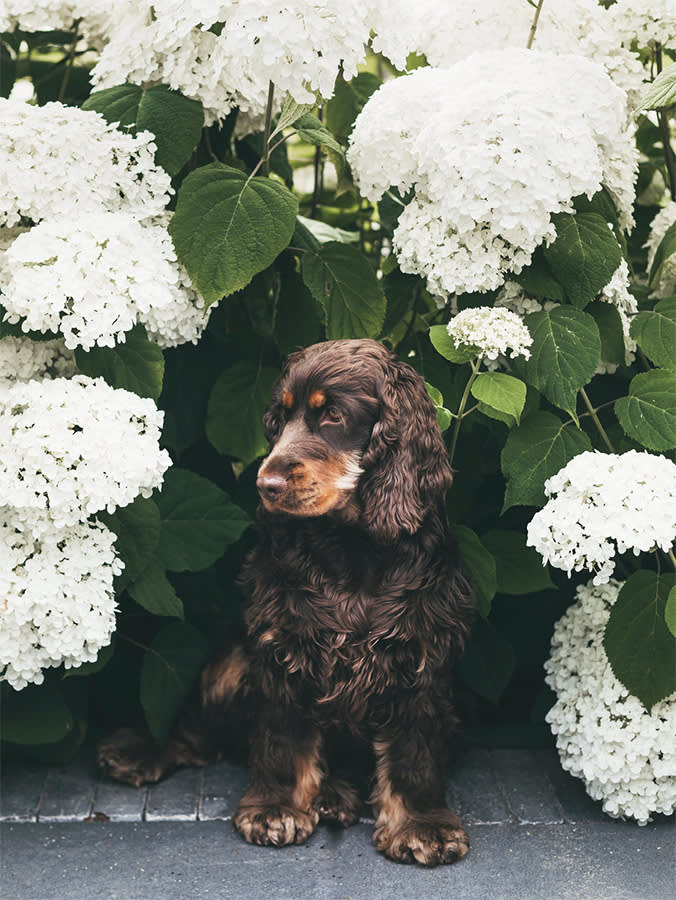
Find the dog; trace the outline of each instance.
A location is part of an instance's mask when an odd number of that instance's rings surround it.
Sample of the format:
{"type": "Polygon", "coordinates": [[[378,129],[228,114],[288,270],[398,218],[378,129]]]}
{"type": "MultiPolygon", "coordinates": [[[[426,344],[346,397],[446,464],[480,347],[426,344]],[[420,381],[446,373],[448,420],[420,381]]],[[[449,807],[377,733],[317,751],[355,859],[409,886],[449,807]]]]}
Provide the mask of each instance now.
{"type": "Polygon", "coordinates": [[[468,835],[445,801],[445,751],[455,727],[452,670],[470,631],[474,610],[471,588],[463,575],[446,520],[445,495],[453,473],[422,376],[378,342],[366,339],[327,341],[292,354],[276,384],[263,421],[271,450],[258,471],[257,484],[260,500],[258,542],[244,563],[240,581],[248,598],[246,644],[233,646],[205,667],[201,681],[201,706],[185,713],[165,748],[156,748],[148,737],[126,729],[101,742],[98,761],[108,775],[136,784],[157,780],[179,765],[202,765],[224,753],[235,735],[249,731],[251,783],[233,818],[234,827],[250,843],[279,846],[307,841],[321,819],[347,826],[359,821],[360,801],[357,791],[332,769],[332,751],[346,735],[369,746],[376,762],[371,802],[376,814],[375,847],[394,861],[432,866],[462,859],[469,847],[468,835]]]}

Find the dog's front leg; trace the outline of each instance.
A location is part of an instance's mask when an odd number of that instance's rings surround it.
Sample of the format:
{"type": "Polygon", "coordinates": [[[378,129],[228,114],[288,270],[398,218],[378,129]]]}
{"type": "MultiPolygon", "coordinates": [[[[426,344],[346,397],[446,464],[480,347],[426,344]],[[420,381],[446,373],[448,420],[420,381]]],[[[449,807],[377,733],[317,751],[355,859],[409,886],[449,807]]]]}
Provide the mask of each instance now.
{"type": "Polygon", "coordinates": [[[251,751],[252,784],[242,799],[233,819],[234,826],[249,843],[278,846],[303,843],[314,831],[320,817],[313,805],[317,799],[325,772],[321,751],[321,736],[315,728],[289,711],[280,708],[267,710],[262,715],[253,739],[251,751]]]}
{"type": "Polygon", "coordinates": [[[377,848],[392,860],[405,863],[417,863],[428,866],[454,862],[464,857],[469,848],[469,839],[456,816],[451,813],[446,804],[442,746],[436,723],[429,721],[415,721],[406,724],[400,723],[400,729],[381,736],[373,742],[376,755],[376,784],[372,800],[378,812],[373,840],[377,848]]]}

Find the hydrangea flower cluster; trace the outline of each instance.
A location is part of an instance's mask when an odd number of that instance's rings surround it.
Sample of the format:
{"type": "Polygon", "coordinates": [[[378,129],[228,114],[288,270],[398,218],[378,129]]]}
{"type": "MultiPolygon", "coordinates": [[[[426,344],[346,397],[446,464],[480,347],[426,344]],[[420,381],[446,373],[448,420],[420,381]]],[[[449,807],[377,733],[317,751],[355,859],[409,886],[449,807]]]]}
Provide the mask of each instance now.
{"type": "Polygon", "coordinates": [[[509,271],[518,272],[529,263],[535,247],[556,237],[551,214],[572,211],[571,199],[578,194],[594,195],[604,184],[615,200],[623,226],[631,224],[636,151],[627,126],[625,97],[599,66],[583,58],[516,49],[477,54],[447,70],[425,68],[385,84],[370,98],[355,123],[348,158],[365,197],[375,202],[394,184],[402,194],[414,188],[414,196],[402,212],[392,241],[402,271],[424,275],[431,293],[483,291],[500,287],[509,271]]]}
{"type": "Polygon", "coordinates": [[[23,382],[38,378],[70,377],[76,373],[75,355],[67,349],[62,339],[43,341],[35,341],[25,338],[7,336],[0,339],[0,397],[14,382],[23,382]]]}
{"type": "Polygon", "coordinates": [[[456,345],[476,347],[479,355],[488,360],[495,360],[500,356],[522,356],[527,359],[531,356],[529,348],[533,341],[532,337],[520,317],[509,309],[485,307],[465,309],[453,317],[446,328],[456,345]]]}
{"type": "Polygon", "coordinates": [[[290,6],[267,0],[251,4],[228,0],[152,0],[128,0],[116,9],[116,23],[109,31],[110,40],[92,74],[99,89],[128,81],[138,84],[164,83],[203,103],[208,122],[225,116],[236,106],[246,115],[260,115],[266,108],[269,82],[274,82],[280,97],[287,91],[298,103],[315,102],[315,93],[330,98],[340,66],[348,79],[357,73],[357,65],[364,57],[364,47],[369,38],[368,8],[355,0],[345,0],[319,3],[302,0],[290,6]]]}
{"type": "Polygon", "coordinates": [[[152,401],[125,390],[111,388],[102,380],[79,375],[70,379],[32,380],[25,383],[18,382],[0,395],[0,505],[11,507],[29,519],[35,518],[34,528],[41,532],[46,528],[72,526],[99,511],[128,505],[139,493],[148,497],[160,483],[171,461],[167,451],[158,448],[163,415],[152,401]]]}
{"type": "Polygon", "coordinates": [[[622,585],[613,579],[606,584],[579,586],[576,601],[555,626],[550,657],[545,666],[547,683],[558,697],[546,717],[553,733],[563,768],[582,780],[590,796],[603,802],[603,810],[612,817],[629,816],[645,826],[653,813],[671,814],[676,806],[676,693],[659,702],[648,713],[637,698],[633,697],[614,675],[603,647],[603,634],[610,612],[622,585]]]}
{"type": "Polygon", "coordinates": [[[141,223],[126,212],[82,213],[76,220],[52,219],[41,223],[18,237],[9,248],[0,267],[0,284],[9,322],[22,321],[24,331],[61,332],[68,348],[82,347],[89,350],[93,345],[114,346],[138,322],[151,324],[151,334],[156,332],[161,341],[165,315],[172,324],[190,310],[193,321],[186,322],[185,339],[197,339],[207,319],[198,294],[187,284],[166,227],[153,223],[141,223]]]}
{"type": "Polygon", "coordinates": [[[114,547],[115,535],[99,522],[80,522],[68,528],[44,530],[37,537],[14,517],[11,510],[0,507],[0,595],[5,599],[0,611],[0,680],[6,680],[17,691],[31,683],[40,684],[45,679],[42,669],[63,664],[68,668],[95,660],[100,648],[109,644],[115,625],[115,601],[112,579],[124,568],[116,556],[114,547]]]}
{"type": "Polygon", "coordinates": [[[114,8],[103,0],[94,0],[86,3],[81,0],[61,0],[57,3],[45,0],[6,0],[0,8],[0,32],[11,32],[17,27],[26,32],[33,32],[57,30],[71,31],[77,21],[79,34],[85,38],[88,46],[97,47],[103,44],[114,13],[114,8]]]}
{"type": "Polygon", "coordinates": [[[575,457],[554,476],[545,482],[545,494],[551,498],[529,523],[527,543],[537,549],[544,561],[568,572],[584,570],[597,571],[592,582],[596,585],[607,583],[614,569],[614,555],[631,549],[636,554],[658,548],[669,551],[676,536],[676,465],[666,457],[631,450],[623,454],[609,454],[588,450],[575,457]]]}
{"type": "Polygon", "coordinates": [[[652,44],[659,43],[665,47],[676,47],[676,8],[671,0],[651,0],[650,4],[643,3],[639,0],[619,0],[610,8],[609,13],[618,34],[623,42],[628,46],[635,40],[639,47],[647,47],[652,44]]]}
{"type": "Polygon", "coordinates": [[[164,209],[171,192],[169,176],[155,164],[153,136],[146,132],[132,136],[109,126],[99,114],[51,103],[41,107],[0,99],[0,227],[0,271],[0,289],[8,321],[21,322],[23,331],[62,332],[68,347],[114,346],[138,321],[146,326],[148,336],[164,348],[198,340],[211,315],[178,260],[168,231],[170,216],[164,209]],[[34,222],[33,228],[17,227],[16,222],[34,222]],[[44,143],[45,132],[51,135],[52,143],[44,143]]]}
{"type": "MultiPolygon", "coordinates": [[[[644,246],[648,248],[648,271],[652,267],[657,250],[667,231],[676,221],[676,201],[669,201],[664,207],[654,218],[651,224],[648,238],[644,246]]],[[[658,283],[653,293],[658,298],[668,297],[676,293],[676,254],[672,254],[663,262],[658,283]]]]}

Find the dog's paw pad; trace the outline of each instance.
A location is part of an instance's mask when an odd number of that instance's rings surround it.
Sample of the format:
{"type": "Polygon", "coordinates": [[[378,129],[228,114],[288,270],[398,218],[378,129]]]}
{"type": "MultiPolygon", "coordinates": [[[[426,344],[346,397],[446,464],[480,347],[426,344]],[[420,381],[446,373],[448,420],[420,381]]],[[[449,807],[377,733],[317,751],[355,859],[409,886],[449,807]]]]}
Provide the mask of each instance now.
{"type": "Polygon", "coordinates": [[[248,842],[262,845],[281,846],[304,843],[314,831],[319,819],[319,815],[316,810],[304,811],[288,806],[261,803],[240,806],[233,819],[234,826],[248,842]]]}
{"type": "Polygon", "coordinates": [[[453,863],[463,858],[469,850],[469,839],[463,828],[450,826],[444,823],[422,822],[413,819],[392,832],[386,826],[377,829],[374,835],[374,842],[378,850],[394,861],[411,864],[416,863],[427,867],[453,863]]]}

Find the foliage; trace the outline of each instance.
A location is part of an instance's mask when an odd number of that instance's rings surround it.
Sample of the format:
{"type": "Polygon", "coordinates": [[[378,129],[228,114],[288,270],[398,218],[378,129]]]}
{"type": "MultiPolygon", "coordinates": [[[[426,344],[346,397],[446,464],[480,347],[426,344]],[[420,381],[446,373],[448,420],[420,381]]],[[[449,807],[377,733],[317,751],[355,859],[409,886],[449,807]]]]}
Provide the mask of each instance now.
{"type": "MultiPolygon", "coordinates": [[[[237,130],[237,109],[214,123],[198,101],[165,84],[121,84],[93,92],[74,76],[87,65],[73,31],[50,35],[9,32],[1,37],[0,60],[4,97],[14,79],[33,72],[39,105],[55,99],[99,114],[129,136],[154,135],[155,162],[172,180],[171,215],[157,225],[170,232],[179,267],[202,318],[185,333],[194,343],[155,340],[144,317],[133,315],[124,338],[74,351],[80,373],[152,400],[164,413],[163,445],[173,461],[159,490],[97,516],[116,536],[116,550],[125,567],[114,583],[118,607],[115,649],[101,648],[98,663],[50,671],[44,683],[16,691],[3,684],[6,741],[74,750],[86,734],[87,712],[73,701],[66,683],[87,680],[91,722],[105,726],[142,715],[156,739],[163,740],[221,630],[241,630],[241,602],[235,577],[249,545],[256,506],[255,472],[266,445],[261,416],[287,353],[320,339],[367,337],[383,341],[425,376],[457,472],[447,500],[450,519],[476,592],[480,620],[459,673],[466,687],[468,723],[537,721],[544,661],[554,620],[573,598],[575,584],[547,566],[526,542],[526,524],[546,501],[546,482],[583,451],[622,453],[635,448],[671,455],[676,447],[676,297],[656,298],[646,282],[676,254],[672,231],[667,231],[650,273],[644,237],[658,206],[636,195],[637,237],[626,237],[613,198],[600,181],[595,194],[561,198],[547,212],[537,249],[507,276],[521,307],[515,310],[530,336],[530,353],[487,351],[482,338],[457,340],[446,328],[457,313],[507,305],[505,289],[435,297],[420,274],[402,271],[392,245],[399,218],[416,200],[393,185],[378,202],[361,197],[345,155],[355,120],[379,86],[387,63],[371,54],[352,79],[338,74],[334,96],[311,103],[277,96],[253,131],[237,130]],[[622,262],[631,268],[630,292],[622,284],[624,306],[607,292],[622,262]],[[36,63],[50,67],[37,80],[36,63]]],[[[648,708],[672,691],[676,599],[662,569],[671,562],[656,550],[617,559],[625,584],[610,617],[603,644],[617,679],[648,708]]],[[[652,118],[639,118],[636,140],[643,153],[638,187],[669,174],[652,118]]],[[[645,97],[644,108],[674,103],[673,71],[657,80],[645,97]]],[[[446,149],[430,145],[426,149],[434,173],[444,170],[446,149]]],[[[0,322],[0,336],[21,336],[16,317],[0,322]]],[[[17,376],[2,368],[5,358],[0,355],[0,380],[17,376]]],[[[395,142],[398,120],[382,141],[395,142]]],[[[35,228],[39,218],[27,216],[19,224],[35,228]]]]}

